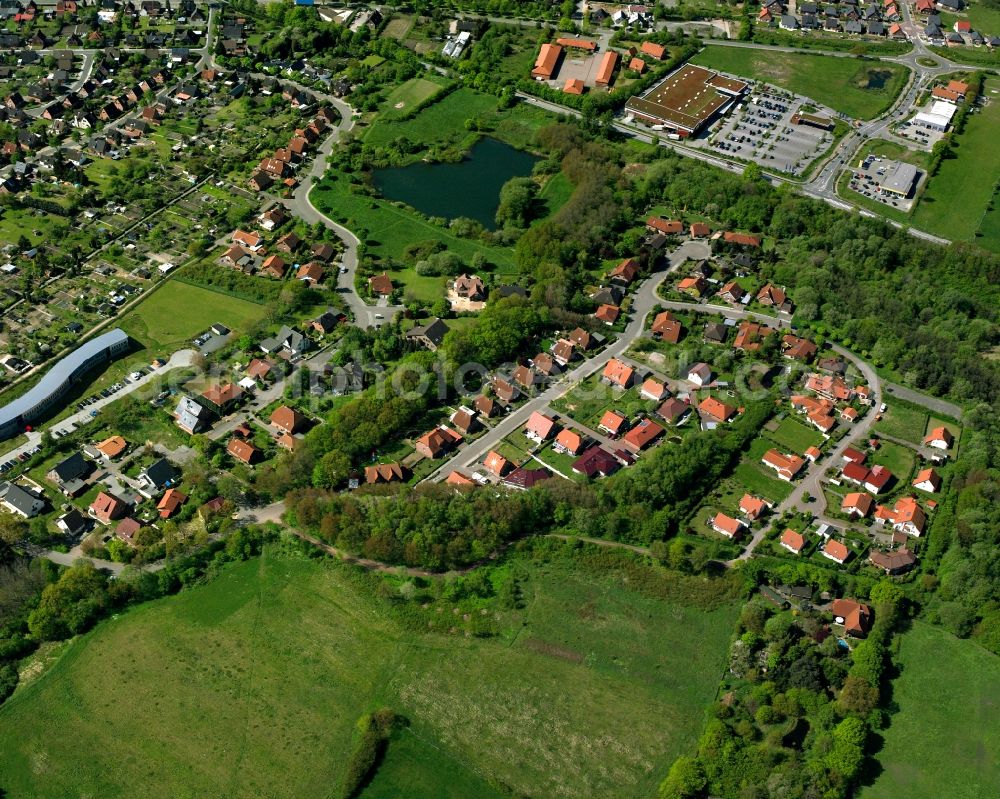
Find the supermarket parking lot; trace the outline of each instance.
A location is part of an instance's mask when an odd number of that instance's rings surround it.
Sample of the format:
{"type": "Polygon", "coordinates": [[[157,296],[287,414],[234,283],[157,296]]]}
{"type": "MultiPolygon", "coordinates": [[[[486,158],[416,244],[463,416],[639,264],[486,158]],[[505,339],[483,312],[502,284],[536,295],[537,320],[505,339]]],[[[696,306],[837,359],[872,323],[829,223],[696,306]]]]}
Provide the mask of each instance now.
{"type": "Polygon", "coordinates": [[[797,175],[802,173],[814,159],[829,147],[833,140],[833,133],[802,124],[793,124],[791,120],[807,101],[788,92],[757,88],[745,103],[741,103],[708,137],[695,143],[723,154],[753,161],[763,166],[797,175]]]}

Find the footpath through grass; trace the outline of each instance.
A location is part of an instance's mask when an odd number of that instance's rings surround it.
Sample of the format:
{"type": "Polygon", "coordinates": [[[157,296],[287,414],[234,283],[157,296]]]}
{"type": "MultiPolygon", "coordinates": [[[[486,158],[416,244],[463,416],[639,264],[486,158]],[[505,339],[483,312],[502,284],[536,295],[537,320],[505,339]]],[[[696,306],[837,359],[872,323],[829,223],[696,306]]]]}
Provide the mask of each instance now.
{"type": "Polygon", "coordinates": [[[893,700],[900,708],[891,718],[891,725],[884,733],[884,747],[876,756],[883,769],[873,784],[860,792],[861,799],[942,799],[981,799],[1000,796],[1000,717],[997,711],[996,687],[1000,682],[1000,659],[970,641],[957,639],[945,631],[917,621],[911,630],[903,635],[898,659],[901,675],[893,682],[893,700]]]}
{"type": "Polygon", "coordinates": [[[892,63],[845,57],[778,52],[769,50],[709,45],[692,59],[692,63],[772,84],[811,98],[824,105],[858,119],[873,119],[889,108],[904,86],[908,73],[907,68],[892,63]]]}
{"type": "Polygon", "coordinates": [[[389,756],[364,797],[406,796],[410,799],[507,795],[498,786],[535,797],[650,796],[676,755],[692,748],[725,662],[726,646],[739,607],[729,602],[712,610],[656,599],[628,588],[617,570],[577,570],[566,557],[548,565],[520,559],[522,608],[500,613],[501,636],[485,639],[426,634],[391,620],[382,602],[360,588],[344,566],[269,551],[260,558],[228,567],[211,583],[132,609],[73,642],[52,669],[0,707],[0,772],[8,795],[20,797],[85,796],[167,798],[182,796],[281,797],[329,796],[341,779],[358,717],[385,705],[406,716],[410,727],[389,745],[389,756]]]}

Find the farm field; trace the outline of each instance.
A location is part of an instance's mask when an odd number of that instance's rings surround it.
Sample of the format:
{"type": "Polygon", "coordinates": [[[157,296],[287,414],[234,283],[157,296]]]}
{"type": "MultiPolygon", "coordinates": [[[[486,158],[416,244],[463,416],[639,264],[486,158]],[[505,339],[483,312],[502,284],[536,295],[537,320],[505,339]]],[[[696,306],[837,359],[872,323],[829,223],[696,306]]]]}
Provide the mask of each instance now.
{"type": "Polygon", "coordinates": [[[120,327],[147,348],[165,350],[185,344],[216,322],[224,324],[233,330],[238,330],[262,317],[267,309],[259,304],[171,279],[120,320],[120,327]]]}
{"type": "Polygon", "coordinates": [[[692,59],[692,63],[767,82],[811,98],[849,116],[861,119],[873,119],[889,107],[904,85],[908,73],[905,68],[889,63],[859,62],[855,59],[818,55],[809,55],[727,47],[714,47],[710,45],[692,59]],[[882,84],[878,87],[867,88],[870,82],[882,84]]]}
{"type": "Polygon", "coordinates": [[[47,674],[23,688],[0,709],[0,769],[11,797],[43,797],[73,795],[170,797],[183,796],[326,796],[338,784],[358,717],[376,707],[389,707],[406,717],[411,740],[393,749],[364,797],[398,796],[401,789],[412,799],[455,796],[503,796],[501,784],[520,795],[546,797],[650,795],[676,755],[692,746],[701,726],[703,709],[715,691],[738,606],[726,603],[711,609],[660,600],[625,589],[615,572],[577,572],[565,558],[544,566],[517,559],[523,609],[502,612],[499,623],[508,632],[489,640],[413,633],[382,613],[379,601],[359,590],[344,566],[266,551],[262,557],[227,568],[211,583],[135,608],[74,641],[47,674]],[[410,778],[408,762],[425,760],[425,748],[435,752],[436,767],[420,769],[410,778]]]}
{"type": "Polygon", "coordinates": [[[913,628],[902,636],[899,655],[893,659],[901,667],[901,675],[893,682],[893,699],[900,709],[891,718],[878,759],[883,769],[872,786],[860,790],[860,799],[934,799],[945,796],[951,799],[976,799],[1000,795],[1000,715],[996,711],[995,687],[1000,681],[1000,659],[970,641],[957,639],[944,631],[921,622],[915,622],[913,628]]]}
{"type": "Polygon", "coordinates": [[[987,249],[1000,253],[1000,237],[995,220],[989,220],[983,230],[984,217],[993,197],[996,183],[1000,178],[1000,151],[995,145],[995,132],[1000,124],[1000,78],[990,76],[984,83],[983,96],[991,100],[980,112],[969,115],[963,132],[953,139],[954,157],[945,159],[936,175],[930,178],[923,196],[911,216],[914,226],[957,240],[973,241],[987,249]]]}

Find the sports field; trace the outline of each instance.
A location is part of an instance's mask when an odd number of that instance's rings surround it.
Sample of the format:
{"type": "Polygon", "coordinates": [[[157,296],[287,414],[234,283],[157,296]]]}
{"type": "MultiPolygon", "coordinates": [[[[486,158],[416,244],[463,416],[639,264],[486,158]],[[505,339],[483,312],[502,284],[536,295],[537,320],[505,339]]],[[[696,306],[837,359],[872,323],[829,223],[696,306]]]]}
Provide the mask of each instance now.
{"type": "Polygon", "coordinates": [[[902,638],[899,656],[894,658],[902,672],[893,684],[893,701],[900,708],[891,717],[891,725],[883,733],[884,745],[877,757],[882,769],[873,786],[860,790],[860,799],[941,799],[978,799],[1000,796],[1000,714],[997,710],[996,686],[1000,683],[1000,659],[971,641],[955,639],[950,633],[918,621],[902,638]]]}
{"type": "Polygon", "coordinates": [[[972,241],[995,252],[1000,252],[1000,227],[992,217],[996,211],[987,212],[1000,177],[1000,149],[996,145],[996,132],[1000,124],[1000,78],[990,77],[984,83],[983,96],[989,100],[985,108],[969,116],[963,132],[952,140],[954,156],[943,161],[937,174],[930,178],[925,191],[912,216],[914,226],[956,240],[972,241]]]}
{"type": "Polygon", "coordinates": [[[121,319],[120,327],[149,350],[165,350],[169,356],[171,349],[185,344],[217,322],[237,331],[264,316],[267,307],[245,300],[175,280],[171,280],[121,319]]]}
{"type": "Polygon", "coordinates": [[[748,78],[761,80],[811,98],[824,105],[858,119],[872,119],[888,109],[905,85],[908,70],[902,66],[885,62],[859,61],[855,58],[779,52],[710,45],[692,59],[693,63],[748,78]]]}
{"type": "Polygon", "coordinates": [[[0,773],[9,796],[277,797],[334,796],[358,716],[377,707],[390,707],[409,721],[400,746],[390,743],[385,766],[362,797],[424,799],[456,796],[629,797],[650,795],[676,755],[692,747],[721,674],[737,607],[730,604],[711,610],[658,600],[628,590],[619,579],[577,573],[563,559],[549,566],[520,562],[522,609],[500,613],[505,635],[484,639],[430,635],[404,628],[388,618],[380,601],[355,586],[341,565],[272,553],[228,568],[209,584],[130,610],[74,642],[52,669],[0,707],[0,773]],[[410,763],[425,763],[432,753],[435,766],[410,775],[410,763]]]}

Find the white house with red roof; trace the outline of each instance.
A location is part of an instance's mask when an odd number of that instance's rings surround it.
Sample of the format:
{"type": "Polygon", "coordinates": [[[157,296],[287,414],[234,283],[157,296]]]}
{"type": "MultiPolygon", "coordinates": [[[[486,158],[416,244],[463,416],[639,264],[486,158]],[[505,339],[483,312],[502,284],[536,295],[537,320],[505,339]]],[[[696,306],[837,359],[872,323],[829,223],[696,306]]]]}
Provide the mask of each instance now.
{"type": "Polygon", "coordinates": [[[935,493],[939,491],[941,486],[941,478],[933,468],[927,468],[919,471],[912,483],[912,486],[921,490],[931,493],[935,493]]]}
{"type": "Polygon", "coordinates": [[[923,444],[941,450],[946,450],[950,448],[954,442],[954,437],[950,430],[943,426],[935,428],[928,433],[923,440],[923,444]]]}
{"type": "Polygon", "coordinates": [[[743,522],[720,512],[715,515],[711,522],[711,528],[727,538],[734,540],[739,537],[745,526],[743,522]]]}
{"type": "Polygon", "coordinates": [[[786,529],[783,533],[780,539],[780,544],[782,547],[796,555],[798,555],[804,547],[806,542],[804,536],[800,533],[790,529],[786,529]]]}

